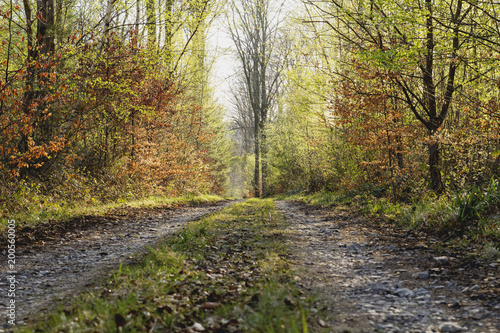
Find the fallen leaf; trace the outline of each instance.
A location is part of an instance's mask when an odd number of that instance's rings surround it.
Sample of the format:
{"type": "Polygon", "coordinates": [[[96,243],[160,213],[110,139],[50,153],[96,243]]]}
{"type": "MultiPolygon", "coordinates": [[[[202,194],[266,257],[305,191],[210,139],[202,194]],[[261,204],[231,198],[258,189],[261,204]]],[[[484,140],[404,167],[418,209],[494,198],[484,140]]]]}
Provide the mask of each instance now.
{"type": "Polygon", "coordinates": [[[249,304],[250,306],[254,306],[258,304],[260,302],[260,298],[258,294],[254,294],[251,298],[249,304]]]}
{"type": "Polygon", "coordinates": [[[196,332],[204,332],[205,330],[205,329],[202,324],[198,323],[195,323],[195,325],[194,323],[192,327],[191,325],[191,329],[196,332]]]}
{"type": "Polygon", "coordinates": [[[206,302],[200,306],[200,309],[215,309],[220,307],[221,305],[221,303],[215,302],[206,302]]]}
{"type": "Polygon", "coordinates": [[[173,309],[167,305],[160,307],[157,308],[158,313],[160,313],[160,314],[164,312],[166,312],[170,314],[173,312],[173,309]]]}
{"type": "Polygon", "coordinates": [[[287,296],[284,301],[285,305],[289,307],[294,307],[296,306],[295,302],[291,297],[287,296]]]}
{"type": "Polygon", "coordinates": [[[225,326],[230,326],[232,325],[236,326],[240,323],[239,322],[238,320],[234,318],[229,320],[222,318],[221,320],[221,324],[225,326]]]}
{"type": "Polygon", "coordinates": [[[126,319],[120,314],[115,314],[115,316],[114,320],[117,328],[123,327],[126,323],[126,319]]]}

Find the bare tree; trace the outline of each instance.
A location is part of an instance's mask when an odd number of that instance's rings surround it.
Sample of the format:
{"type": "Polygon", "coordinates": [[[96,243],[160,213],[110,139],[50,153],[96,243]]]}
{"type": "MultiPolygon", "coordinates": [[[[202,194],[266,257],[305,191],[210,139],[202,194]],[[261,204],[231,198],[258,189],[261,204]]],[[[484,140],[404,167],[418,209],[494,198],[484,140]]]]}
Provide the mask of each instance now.
{"type": "Polygon", "coordinates": [[[255,139],[253,110],[251,108],[251,104],[249,100],[245,83],[240,76],[240,81],[236,85],[231,88],[232,100],[233,109],[234,109],[231,121],[231,129],[233,133],[233,139],[237,145],[237,152],[242,155],[251,154],[254,150],[254,143],[255,139]]]}
{"type": "Polygon", "coordinates": [[[229,32],[234,42],[241,65],[247,94],[254,120],[254,150],[255,158],[254,181],[254,193],[257,198],[267,193],[266,180],[268,171],[265,127],[269,119],[269,114],[276,100],[279,86],[279,66],[275,66],[276,42],[278,35],[278,30],[280,10],[271,11],[270,0],[236,0],[230,4],[233,18],[229,20],[229,32]]]}

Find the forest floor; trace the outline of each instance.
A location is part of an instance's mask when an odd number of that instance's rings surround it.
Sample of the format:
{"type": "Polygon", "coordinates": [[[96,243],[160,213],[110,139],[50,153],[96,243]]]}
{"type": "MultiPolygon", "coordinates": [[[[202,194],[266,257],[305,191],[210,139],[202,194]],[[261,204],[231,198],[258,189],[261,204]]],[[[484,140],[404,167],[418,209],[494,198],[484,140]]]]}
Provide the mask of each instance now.
{"type": "MultiPolygon", "coordinates": [[[[375,223],[342,208],[326,209],[289,201],[276,201],[277,214],[285,217],[286,231],[278,234],[288,245],[288,254],[278,255],[290,265],[291,283],[304,295],[313,295],[314,303],[307,306],[309,332],[500,332],[500,266],[498,261],[486,261],[465,252],[450,252],[439,247],[440,240],[395,228],[389,224],[375,223]]],[[[111,213],[104,217],[92,217],[76,220],[71,224],[43,230],[27,230],[19,239],[21,246],[17,253],[17,325],[36,321],[45,311],[85,290],[94,290],[97,294],[103,290],[102,279],[120,266],[137,263],[147,250],[164,238],[183,231],[187,223],[230,206],[233,202],[225,202],[214,206],[146,209],[126,209],[111,213]]],[[[214,246],[207,246],[206,254],[211,267],[207,276],[225,278],[226,271],[241,269],[242,276],[259,271],[255,266],[255,259],[232,258],[243,251],[254,252],[249,246],[238,243],[259,232],[250,226],[233,229],[230,237],[212,237],[214,246]],[[228,259],[222,260],[224,250],[228,259]]],[[[185,327],[184,332],[232,332],[245,331],[240,324],[224,330],[220,326],[205,323],[185,327]]],[[[5,270],[2,266],[0,270],[0,305],[7,306],[5,270]]],[[[265,225],[266,212],[253,212],[257,224],[265,225]]],[[[237,289],[229,288],[233,294],[241,291],[240,279],[235,282],[237,289]]],[[[4,321],[0,331],[9,331],[9,326],[4,321]]],[[[287,297],[284,302],[289,306],[295,302],[287,297]]],[[[205,266],[198,264],[197,269],[203,271],[205,266]]],[[[180,272],[189,276],[185,267],[180,272]]],[[[247,222],[251,220],[248,214],[243,220],[247,222]]],[[[247,302],[256,302],[253,295],[247,302]]],[[[230,325],[232,321],[219,319],[230,325]]],[[[190,291],[192,296],[199,286],[190,291]]],[[[237,300],[228,296],[228,300],[237,300]]]]}

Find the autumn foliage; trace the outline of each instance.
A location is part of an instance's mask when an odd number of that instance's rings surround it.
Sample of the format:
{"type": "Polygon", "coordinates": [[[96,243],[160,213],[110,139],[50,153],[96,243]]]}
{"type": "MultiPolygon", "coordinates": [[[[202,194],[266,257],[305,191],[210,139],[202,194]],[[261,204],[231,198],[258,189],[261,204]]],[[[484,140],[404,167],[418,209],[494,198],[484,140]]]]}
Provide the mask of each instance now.
{"type": "MultiPolygon", "coordinates": [[[[126,38],[110,31],[98,32],[70,36],[52,52],[43,50],[44,44],[42,38],[27,42],[17,34],[8,31],[3,37],[0,53],[6,57],[0,79],[0,169],[3,201],[11,196],[19,181],[28,179],[57,184],[60,188],[76,176],[103,180],[109,185],[132,184],[146,193],[175,194],[189,192],[205,192],[221,190],[220,179],[212,174],[213,156],[209,156],[208,146],[213,135],[204,122],[205,108],[197,102],[189,99],[185,93],[189,88],[154,51],[137,42],[137,31],[131,29],[126,38]]],[[[3,12],[1,23],[5,29],[9,24],[11,12],[3,12]]]]}
{"type": "MultiPolygon", "coordinates": [[[[329,107],[330,121],[325,122],[326,126],[337,129],[341,137],[355,147],[359,148],[361,172],[357,176],[356,182],[349,186],[358,187],[363,184],[382,185],[391,185],[398,197],[411,191],[411,187],[426,181],[428,169],[425,158],[429,142],[439,141],[442,161],[440,165],[446,185],[456,189],[478,184],[486,184],[492,177],[499,176],[498,142],[499,136],[498,107],[492,99],[482,102],[478,98],[472,106],[470,98],[456,98],[452,115],[434,135],[430,136],[422,123],[416,120],[406,104],[402,102],[402,93],[394,80],[407,80],[398,73],[371,66],[367,63],[352,60],[349,75],[334,83],[334,98],[329,107]]],[[[346,186],[353,179],[342,179],[346,186]]]]}

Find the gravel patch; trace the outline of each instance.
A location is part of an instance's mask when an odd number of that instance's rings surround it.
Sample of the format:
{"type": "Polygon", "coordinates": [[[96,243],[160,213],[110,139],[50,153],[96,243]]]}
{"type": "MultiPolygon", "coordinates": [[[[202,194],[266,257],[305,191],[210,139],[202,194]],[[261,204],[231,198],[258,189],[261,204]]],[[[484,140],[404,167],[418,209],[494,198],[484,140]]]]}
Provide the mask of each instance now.
{"type": "MultiPolygon", "coordinates": [[[[143,210],[141,216],[132,218],[90,217],[99,220],[89,228],[69,230],[64,234],[55,236],[54,239],[23,246],[16,250],[16,324],[21,325],[37,319],[56,305],[83,291],[107,292],[97,282],[114,270],[119,268],[120,263],[128,264],[138,261],[145,252],[166,236],[181,230],[187,222],[192,221],[231,205],[232,201],[210,206],[180,208],[175,210],[159,209],[143,210]]],[[[0,267],[0,306],[6,309],[11,298],[7,298],[8,285],[6,264],[0,267]]],[[[7,317],[3,315],[0,333],[10,327],[7,323],[7,317]]]]}
{"type": "Polygon", "coordinates": [[[382,226],[376,226],[345,211],[331,211],[309,207],[298,203],[279,201],[276,206],[286,215],[293,231],[289,239],[295,249],[294,260],[304,273],[295,279],[301,287],[316,291],[323,302],[332,315],[329,322],[324,323],[334,332],[486,332],[493,333],[500,332],[500,272],[497,262],[483,262],[453,253],[437,253],[430,245],[438,240],[382,226]]]}

